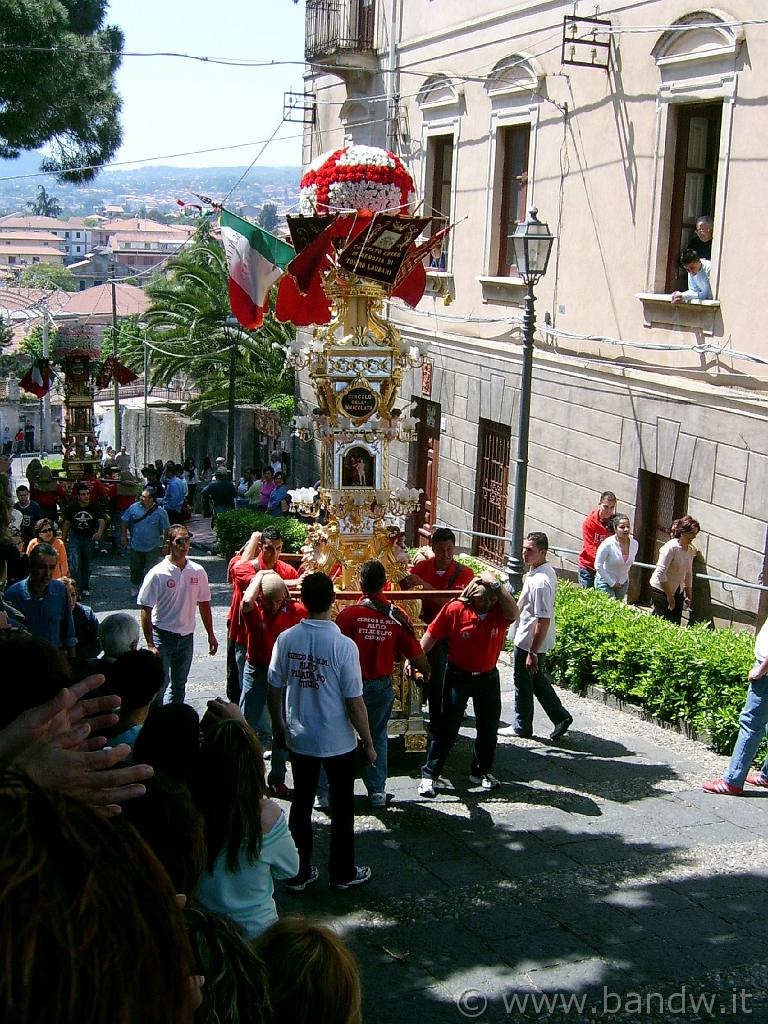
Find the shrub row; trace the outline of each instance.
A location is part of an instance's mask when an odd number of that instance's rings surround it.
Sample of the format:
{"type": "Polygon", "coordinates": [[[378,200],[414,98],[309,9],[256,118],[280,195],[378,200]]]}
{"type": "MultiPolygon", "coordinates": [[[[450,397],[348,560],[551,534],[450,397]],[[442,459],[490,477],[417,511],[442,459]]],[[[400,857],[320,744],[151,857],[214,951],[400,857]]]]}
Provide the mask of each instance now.
{"type": "Polygon", "coordinates": [[[717,753],[730,753],[738,731],[738,718],[744,702],[748,675],[754,660],[754,637],[749,631],[711,630],[700,624],[684,629],[603,596],[594,590],[584,590],[561,580],[558,587],[556,647],[548,658],[548,669],[560,685],[579,691],[595,684],[620,700],[637,705],[659,719],[672,723],[687,720],[697,732],[707,732],[717,753]]]}
{"type": "Polygon", "coordinates": [[[291,517],[274,517],[269,513],[247,509],[236,509],[221,513],[216,518],[214,525],[220,553],[228,558],[244,545],[254,531],[262,531],[270,526],[277,527],[283,538],[285,552],[298,552],[306,541],[307,525],[291,517]]]}

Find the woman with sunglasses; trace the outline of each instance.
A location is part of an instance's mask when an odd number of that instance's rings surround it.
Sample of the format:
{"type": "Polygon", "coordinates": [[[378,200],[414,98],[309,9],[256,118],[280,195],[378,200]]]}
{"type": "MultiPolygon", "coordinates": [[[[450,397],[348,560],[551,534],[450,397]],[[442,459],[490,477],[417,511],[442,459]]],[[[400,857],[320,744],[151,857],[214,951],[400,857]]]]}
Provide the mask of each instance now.
{"type": "Polygon", "coordinates": [[[59,579],[69,576],[69,569],[66,548],[62,540],[54,535],[52,520],[43,517],[34,524],[34,536],[29,542],[26,550],[27,556],[41,542],[49,544],[56,550],[58,557],[57,565],[53,573],[53,579],[59,579]]]}

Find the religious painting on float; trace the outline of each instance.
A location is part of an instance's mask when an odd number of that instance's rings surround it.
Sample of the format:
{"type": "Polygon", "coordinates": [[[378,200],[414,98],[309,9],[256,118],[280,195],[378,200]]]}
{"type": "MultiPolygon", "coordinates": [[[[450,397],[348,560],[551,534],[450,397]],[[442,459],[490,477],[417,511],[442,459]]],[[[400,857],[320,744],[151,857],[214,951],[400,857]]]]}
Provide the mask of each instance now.
{"type": "Polygon", "coordinates": [[[365,447],[359,445],[348,449],[342,458],[341,475],[341,487],[363,487],[368,488],[375,487],[375,459],[372,453],[365,447]]]}

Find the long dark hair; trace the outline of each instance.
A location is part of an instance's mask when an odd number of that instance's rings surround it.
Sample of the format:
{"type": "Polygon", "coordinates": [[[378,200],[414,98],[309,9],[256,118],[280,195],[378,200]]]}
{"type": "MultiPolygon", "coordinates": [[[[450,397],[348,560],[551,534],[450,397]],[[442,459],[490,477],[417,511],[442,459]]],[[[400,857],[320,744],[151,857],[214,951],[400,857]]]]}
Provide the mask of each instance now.
{"type": "Polygon", "coordinates": [[[253,730],[243,722],[231,720],[218,723],[203,739],[198,762],[190,780],[193,796],[203,816],[207,853],[207,869],[212,872],[216,859],[222,851],[226,851],[226,868],[232,872],[238,871],[241,852],[245,852],[248,861],[257,860],[261,848],[262,834],[260,801],[267,795],[262,748],[253,730]]]}

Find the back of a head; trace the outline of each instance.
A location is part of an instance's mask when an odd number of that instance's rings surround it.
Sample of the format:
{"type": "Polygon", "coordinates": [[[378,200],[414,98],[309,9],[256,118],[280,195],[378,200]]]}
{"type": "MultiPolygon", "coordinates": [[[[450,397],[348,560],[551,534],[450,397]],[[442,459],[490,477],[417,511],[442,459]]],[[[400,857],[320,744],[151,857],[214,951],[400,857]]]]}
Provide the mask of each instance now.
{"type": "Polygon", "coordinates": [[[204,819],[208,867],[211,871],[216,858],[222,851],[226,851],[228,868],[235,871],[243,848],[249,859],[258,856],[261,842],[261,817],[260,802],[267,794],[262,750],[255,733],[246,723],[238,720],[225,720],[219,722],[204,735],[197,764],[190,777],[190,789],[204,819]]]}
{"type": "Polygon", "coordinates": [[[195,1024],[268,1024],[271,1020],[267,995],[268,981],[263,963],[237,924],[229,917],[196,906],[184,908],[183,914],[198,973],[206,977],[202,992],[202,1003],[195,1014],[195,1024]]]}
{"type": "Polygon", "coordinates": [[[105,656],[111,658],[117,658],[121,655],[132,650],[139,639],[140,634],[139,625],[135,617],[125,612],[117,612],[106,616],[102,621],[99,627],[99,637],[105,656]]]}
{"type": "Polygon", "coordinates": [[[133,762],[150,764],[156,771],[162,771],[178,781],[185,782],[198,759],[200,748],[200,725],[197,713],[191,706],[184,704],[167,704],[162,707],[152,706],[134,746],[133,762]]]}
{"type": "Polygon", "coordinates": [[[37,787],[23,774],[7,768],[0,775],[0,896],[3,908],[0,930],[0,957],[5,964],[19,965],[19,969],[5,971],[0,990],[0,1019],[25,1024],[65,1020],[97,1024],[114,1015],[124,1024],[191,1024],[193,1015],[190,975],[195,969],[171,881],[152,853],[131,826],[119,816],[105,820],[82,802],[37,787]]]}
{"type": "Polygon", "coordinates": [[[301,586],[301,600],[310,615],[324,614],[332,605],[335,597],[333,584],[329,576],[321,572],[315,572],[304,577],[301,586]]]}
{"type": "Polygon", "coordinates": [[[386,571],[384,565],[379,561],[374,558],[365,562],[362,566],[360,572],[360,585],[364,593],[372,595],[379,593],[384,587],[386,583],[386,571]]]}
{"type": "Polygon", "coordinates": [[[3,667],[3,678],[13,685],[3,687],[3,699],[0,703],[0,729],[4,728],[24,711],[48,702],[63,688],[72,682],[71,666],[65,654],[46,641],[19,631],[2,630],[0,634],[0,661],[3,667]]]}
{"type": "Polygon", "coordinates": [[[299,917],[289,916],[280,919],[259,938],[255,946],[265,965],[269,981],[269,996],[274,1024],[289,1021],[293,1024],[359,1024],[361,1017],[361,993],[359,971],[354,957],[343,941],[330,929],[299,917]]]}
{"type": "Polygon", "coordinates": [[[121,712],[128,712],[149,706],[163,685],[163,668],[161,658],[147,650],[130,650],[118,656],[115,661],[105,667],[105,677],[104,692],[118,695],[121,700],[121,712]]]}
{"type": "Polygon", "coordinates": [[[125,801],[120,816],[130,822],[153,852],[171,879],[176,893],[189,895],[193,893],[205,863],[205,850],[202,821],[187,787],[159,770],[144,783],[146,792],[140,799],[125,801]]]}

